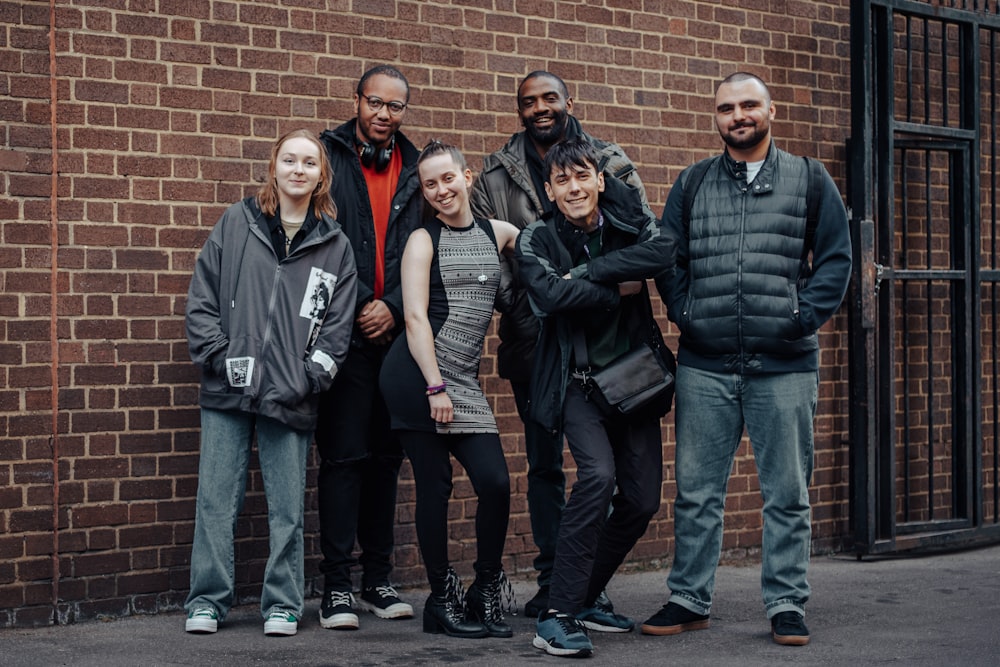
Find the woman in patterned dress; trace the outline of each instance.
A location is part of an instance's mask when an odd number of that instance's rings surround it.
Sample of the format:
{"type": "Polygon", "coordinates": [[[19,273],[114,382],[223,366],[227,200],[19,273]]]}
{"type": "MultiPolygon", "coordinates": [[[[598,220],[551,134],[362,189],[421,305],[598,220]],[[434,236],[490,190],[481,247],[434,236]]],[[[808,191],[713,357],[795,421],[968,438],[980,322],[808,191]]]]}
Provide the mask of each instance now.
{"type": "Polygon", "coordinates": [[[484,339],[491,320],[501,276],[500,253],[512,253],[518,230],[505,221],[474,219],[468,202],[473,177],[459,149],[434,140],[422,151],[417,164],[423,193],[435,216],[409,237],[401,263],[405,332],[393,344],[381,371],[380,384],[392,421],[412,465],[416,488],[416,531],[431,589],[423,614],[423,631],[461,637],[512,636],[511,627],[504,622],[500,597],[506,583],[501,564],[509,513],[509,476],[493,414],[477,379],[484,339]],[[475,526],[477,542],[476,579],[462,600],[461,585],[448,560],[447,508],[452,489],[451,455],[466,469],[478,499],[475,526]]]}

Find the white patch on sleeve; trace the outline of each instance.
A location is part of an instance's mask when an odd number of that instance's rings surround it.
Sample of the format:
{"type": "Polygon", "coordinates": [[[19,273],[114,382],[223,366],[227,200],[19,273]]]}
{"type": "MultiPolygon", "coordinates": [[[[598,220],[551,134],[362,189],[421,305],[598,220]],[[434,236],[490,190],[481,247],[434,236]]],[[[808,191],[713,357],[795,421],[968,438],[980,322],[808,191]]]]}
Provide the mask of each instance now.
{"type": "Polygon", "coordinates": [[[317,349],[312,352],[311,359],[314,362],[320,365],[333,377],[336,371],[336,363],[332,357],[320,350],[317,349]]]}
{"type": "Polygon", "coordinates": [[[226,366],[229,385],[232,387],[249,387],[253,374],[255,359],[251,357],[226,358],[226,366]]]}

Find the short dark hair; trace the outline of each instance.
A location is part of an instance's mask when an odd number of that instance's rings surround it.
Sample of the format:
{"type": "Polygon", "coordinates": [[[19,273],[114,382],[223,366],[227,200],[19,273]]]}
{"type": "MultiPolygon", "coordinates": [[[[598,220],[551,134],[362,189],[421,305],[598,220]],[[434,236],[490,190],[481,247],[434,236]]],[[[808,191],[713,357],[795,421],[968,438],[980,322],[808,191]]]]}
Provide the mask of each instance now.
{"type": "Polygon", "coordinates": [[[543,166],[545,182],[550,182],[553,169],[565,170],[571,167],[592,168],[596,171],[600,172],[598,155],[593,145],[584,138],[579,137],[556,143],[547,151],[543,166]]]}
{"type": "Polygon", "coordinates": [[[566,83],[557,75],[547,71],[541,70],[535,70],[526,75],[519,84],[517,90],[518,97],[520,97],[520,92],[525,83],[535,78],[545,77],[554,80],[559,85],[563,97],[569,98],[569,93],[566,83]]]}
{"type": "Polygon", "coordinates": [[[369,79],[376,75],[383,75],[400,80],[404,85],[406,89],[406,102],[409,102],[410,94],[410,89],[408,81],[401,71],[391,65],[383,64],[374,67],[366,71],[362,76],[358,82],[356,92],[359,97],[364,94],[366,84],[369,79]]]}
{"type": "Polygon", "coordinates": [[[748,80],[756,81],[762,87],[769,103],[772,99],[770,91],[766,83],[758,76],[748,72],[739,71],[731,74],[721,81],[717,87],[716,92],[723,85],[732,83],[736,83],[748,80]]]}

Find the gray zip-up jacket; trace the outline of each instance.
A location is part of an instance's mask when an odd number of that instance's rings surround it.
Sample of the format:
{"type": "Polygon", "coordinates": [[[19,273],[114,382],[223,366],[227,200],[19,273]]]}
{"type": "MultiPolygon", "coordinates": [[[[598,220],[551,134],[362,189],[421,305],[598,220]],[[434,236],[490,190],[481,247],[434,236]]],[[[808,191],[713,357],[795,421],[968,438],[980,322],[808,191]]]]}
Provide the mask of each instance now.
{"type": "Polygon", "coordinates": [[[349,241],[335,221],[324,216],[288,257],[279,260],[269,237],[267,221],[254,198],[246,198],[225,211],[211,233],[197,259],[186,304],[186,326],[191,359],[202,369],[200,405],[210,409],[243,411],[270,417],[297,430],[314,430],[317,416],[317,394],[329,388],[347,353],[352,329],[357,286],[355,263],[349,241]]]}

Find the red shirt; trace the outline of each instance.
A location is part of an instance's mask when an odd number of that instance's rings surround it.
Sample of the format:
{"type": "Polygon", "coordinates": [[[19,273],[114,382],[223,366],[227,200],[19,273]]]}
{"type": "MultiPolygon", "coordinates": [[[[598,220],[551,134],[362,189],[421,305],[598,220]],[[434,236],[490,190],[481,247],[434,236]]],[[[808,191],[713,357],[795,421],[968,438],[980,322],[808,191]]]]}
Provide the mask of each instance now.
{"type": "Polygon", "coordinates": [[[375,283],[373,287],[374,299],[381,299],[384,292],[384,271],[385,265],[384,250],[392,199],[395,193],[402,166],[401,152],[398,148],[394,148],[388,167],[379,173],[374,167],[366,167],[362,164],[362,171],[366,182],[370,203],[375,234],[376,248],[376,262],[375,283]]]}

